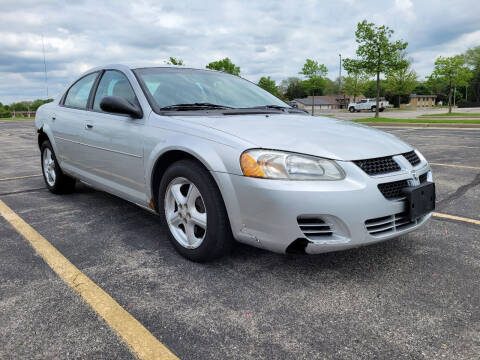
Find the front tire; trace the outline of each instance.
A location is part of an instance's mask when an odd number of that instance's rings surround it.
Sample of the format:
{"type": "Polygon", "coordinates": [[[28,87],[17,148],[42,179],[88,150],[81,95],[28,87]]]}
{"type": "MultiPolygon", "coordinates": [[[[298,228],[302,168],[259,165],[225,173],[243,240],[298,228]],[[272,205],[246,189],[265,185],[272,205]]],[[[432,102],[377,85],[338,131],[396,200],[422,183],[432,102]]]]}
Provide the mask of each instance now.
{"type": "Polygon", "coordinates": [[[355,112],[355,108],[353,106],[349,108],[349,110],[351,113],[355,112]]]}
{"type": "Polygon", "coordinates": [[[52,147],[51,143],[47,140],[43,142],[41,149],[41,159],[42,171],[46,186],[52,193],[57,194],[62,194],[69,193],[73,192],[75,187],[76,181],[75,179],[63,173],[59,165],[52,147]]]}
{"type": "Polygon", "coordinates": [[[181,255],[193,261],[203,262],[215,259],[225,255],[230,251],[233,244],[233,239],[225,206],[219,190],[208,171],[202,166],[193,160],[181,160],[171,165],[166,171],[160,183],[158,195],[158,202],[161,214],[162,222],[168,230],[170,240],[181,255]]]}
{"type": "Polygon", "coordinates": [[[371,108],[371,112],[376,112],[376,106],[372,106],[371,108]]]}

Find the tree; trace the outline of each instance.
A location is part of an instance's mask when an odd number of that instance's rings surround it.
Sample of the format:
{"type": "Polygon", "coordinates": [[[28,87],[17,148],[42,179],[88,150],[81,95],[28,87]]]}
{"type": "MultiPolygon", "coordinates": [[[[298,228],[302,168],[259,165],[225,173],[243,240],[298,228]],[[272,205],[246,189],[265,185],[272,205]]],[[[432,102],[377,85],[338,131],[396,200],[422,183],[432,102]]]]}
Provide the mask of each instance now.
{"type": "Polygon", "coordinates": [[[327,68],[324,64],[320,64],[316,61],[310,59],[306,59],[305,63],[302,68],[302,71],[298,73],[303,75],[308,78],[303,83],[304,88],[308,94],[313,96],[312,107],[312,117],[314,114],[314,106],[315,100],[314,96],[323,94],[323,90],[326,84],[325,78],[328,72],[327,68]]]}
{"type": "Polygon", "coordinates": [[[327,83],[326,79],[319,77],[313,77],[302,81],[302,85],[308,95],[314,96],[318,96],[323,95],[325,87],[326,87],[327,83]]]}
{"type": "Polygon", "coordinates": [[[273,95],[277,97],[280,95],[277,89],[277,87],[275,81],[270,78],[270,76],[266,77],[261,77],[258,83],[258,86],[269,92],[273,95]]]}
{"type": "Polygon", "coordinates": [[[166,64],[170,65],[174,65],[183,66],[184,64],[183,60],[178,58],[173,57],[169,57],[169,60],[165,62],[166,64]]]}
{"type": "Polygon", "coordinates": [[[320,64],[316,61],[310,59],[306,59],[306,61],[302,68],[302,71],[298,74],[301,74],[305,76],[310,79],[313,78],[323,78],[327,75],[328,71],[325,65],[324,64],[320,64]]]}
{"type": "Polygon", "coordinates": [[[286,80],[283,80],[280,87],[285,89],[284,93],[283,93],[285,97],[289,100],[291,100],[300,98],[304,98],[308,95],[307,94],[303,85],[302,84],[302,80],[296,77],[291,77],[286,80]]]}
{"type": "Polygon", "coordinates": [[[364,93],[367,83],[368,79],[368,75],[363,71],[361,67],[361,63],[357,60],[347,59],[347,62],[343,61],[343,68],[347,71],[348,75],[342,82],[342,88],[343,92],[349,95],[353,95],[354,97],[353,101],[356,102],[356,97],[364,93]]]}
{"type": "Polygon", "coordinates": [[[463,56],[458,55],[451,57],[439,57],[435,62],[435,66],[431,76],[432,80],[438,80],[446,82],[448,85],[448,97],[449,113],[452,113],[452,96],[453,88],[457,86],[465,86],[472,76],[472,72],[465,64],[465,60],[463,56]]]}
{"type": "Polygon", "coordinates": [[[386,91],[393,95],[398,96],[398,105],[400,108],[400,99],[402,95],[410,94],[417,85],[418,83],[418,75],[410,67],[411,62],[407,60],[407,66],[396,70],[392,70],[386,73],[386,79],[385,83],[386,91]]]}
{"type": "Polygon", "coordinates": [[[477,103],[480,103],[480,46],[467,50],[465,54],[465,60],[467,65],[471,68],[472,72],[472,76],[469,84],[468,85],[468,92],[466,89],[466,95],[470,93],[470,99],[477,103]]]}
{"type": "Polygon", "coordinates": [[[221,60],[210,62],[206,67],[206,68],[219,71],[225,72],[234,75],[239,76],[240,74],[240,67],[235,65],[231,61],[227,56],[226,58],[225,58],[221,60]]]}
{"type": "Polygon", "coordinates": [[[376,96],[376,112],[375,117],[379,117],[380,80],[380,74],[400,69],[406,66],[405,61],[400,54],[406,49],[408,43],[398,40],[394,42],[389,41],[395,31],[384,25],[378,26],[365,20],[357,24],[357,29],[355,33],[356,37],[356,41],[359,45],[356,52],[358,59],[345,59],[344,61],[347,65],[352,62],[359,62],[360,68],[368,74],[376,76],[377,91],[376,96]]]}

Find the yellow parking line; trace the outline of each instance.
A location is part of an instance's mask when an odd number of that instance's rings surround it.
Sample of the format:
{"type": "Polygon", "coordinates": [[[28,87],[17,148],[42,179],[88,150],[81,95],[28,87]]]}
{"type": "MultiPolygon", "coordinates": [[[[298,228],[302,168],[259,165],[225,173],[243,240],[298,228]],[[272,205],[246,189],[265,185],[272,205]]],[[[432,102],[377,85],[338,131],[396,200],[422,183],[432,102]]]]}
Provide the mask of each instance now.
{"type": "Polygon", "coordinates": [[[480,220],[473,219],[461,217],[453,215],[446,214],[434,212],[433,215],[435,217],[443,218],[460,221],[471,223],[478,225],[480,225],[480,220]]]}
{"type": "Polygon", "coordinates": [[[431,162],[428,164],[432,165],[441,166],[452,167],[465,168],[469,169],[480,170],[480,167],[473,166],[459,165],[452,164],[434,163],[431,162]]]}
{"type": "Polygon", "coordinates": [[[0,178],[0,181],[7,181],[21,179],[37,177],[41,177],[43,175],[41,174],[37,174],[33,175],[30,175],[14,177],[6,178],[0,178]]]}
{"type": "Polygon", "coordinates": [[[21,218],[3,202],[0,199],[0,213],[32,246],[35,250],[56,273],[73,289],[81,295],[85,302],[89,304],[106,322],[128,346],[135,355],[142,359],[178,359],[172,352],[149,332],[146,328],[124,309],[110,296],[77,268],[41,235],[21,218]]]}

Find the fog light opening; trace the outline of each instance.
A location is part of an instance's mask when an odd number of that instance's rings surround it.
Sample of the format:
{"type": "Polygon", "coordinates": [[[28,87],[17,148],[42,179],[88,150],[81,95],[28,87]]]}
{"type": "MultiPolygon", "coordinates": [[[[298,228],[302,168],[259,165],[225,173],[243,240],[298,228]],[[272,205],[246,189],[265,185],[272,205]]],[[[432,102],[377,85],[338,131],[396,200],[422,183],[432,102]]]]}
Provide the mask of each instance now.
{"type": "Polygon", "coordinates": [[[305,254],[306,252],[305,253],[306,246],[311,242],[304,238],[299,238],[295,240],[286,248],[286,253],[293,254],[305,254]]]}

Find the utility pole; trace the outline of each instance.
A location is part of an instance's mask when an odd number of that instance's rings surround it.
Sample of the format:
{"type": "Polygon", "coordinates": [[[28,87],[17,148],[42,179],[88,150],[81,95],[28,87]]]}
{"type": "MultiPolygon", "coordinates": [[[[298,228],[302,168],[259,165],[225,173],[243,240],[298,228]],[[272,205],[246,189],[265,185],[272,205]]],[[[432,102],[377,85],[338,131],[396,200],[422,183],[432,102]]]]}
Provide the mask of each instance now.
{"type": "Polygon", "coordinates": [[[341,54],[339,54],[339,90],[341,94],[341,71],[342,65],[341,54]]]}
{"type": "Polygon", "coordinates": [[[45,53],[44,38],[42,33],[42,38],[41,36],[42,42],[43,55],[44,69],[44,75],[45,79],[46,93],[47,99],[48,97],[48,86],[47,71],[46,62],[45,53]]]}
{"type": "Polygon", "coordinates": [[[342,108],[344,106],[346,108],[345,94],[342,90],[341,83],[341,77],[342,61],[341,54],[339,54],[339,91],[341,95],[343,92],[343,104],[339,107],[342,108]]]}

